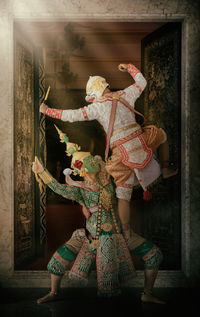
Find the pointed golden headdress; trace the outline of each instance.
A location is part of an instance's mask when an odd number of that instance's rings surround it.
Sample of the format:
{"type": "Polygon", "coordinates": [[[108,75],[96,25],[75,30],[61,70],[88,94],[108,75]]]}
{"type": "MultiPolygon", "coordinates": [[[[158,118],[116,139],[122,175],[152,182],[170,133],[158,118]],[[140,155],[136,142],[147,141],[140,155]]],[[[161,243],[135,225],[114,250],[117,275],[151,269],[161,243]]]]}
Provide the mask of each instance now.
{"type": "Polygon", "coordinates": [[[66,134],[61,131],[56,125],[54,125],[57,130],[58,133],[60,138],[60,142],[65,143],[66,143],[66,151],[67,156],[72,156],[71,167],[72,169],[73,167],[73,174],[75,175],[79,174],[81,176],[85,176],[85,175],[88,171],[90,172],[94,172],[98,171],[99,167],[97,160],[92,156],[90,152],[82,152],[80,151],[81,147],[74,143],[70,143],[68,138],[66,134]]]}

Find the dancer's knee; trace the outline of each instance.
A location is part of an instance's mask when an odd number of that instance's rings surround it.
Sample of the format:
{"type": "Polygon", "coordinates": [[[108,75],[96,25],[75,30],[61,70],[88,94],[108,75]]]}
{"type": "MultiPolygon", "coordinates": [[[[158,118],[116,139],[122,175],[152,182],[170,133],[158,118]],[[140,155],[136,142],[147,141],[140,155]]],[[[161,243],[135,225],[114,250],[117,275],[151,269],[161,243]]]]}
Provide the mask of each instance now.
{"type": "Polygon", "coordinates": [[[131,199],[132,192],[132,188],[129,188],[117,186],[116,191],[116,195],[118,199],[120,199],[125,200],[129,202],[131,199]]]}
{"type": "Polygon", "coordinates": [[[152,255],[148,257],[148,256],[143,258],[144,260],[144,265],[145,269],[151,269],[149,270],[153,269],[154,270],[159,269],[160,265],[163,260],[163,254],[159,247],[154,246],[154,252],[152,252],[152,255]]]}
{"type": "Polygon", "coordinates": [[[59,276],[63,276],[65,273],[66,268],[65,265],[64,265],[57,260],[53,255],[47,266],[47,269],[51,275],[52,274],[59,276]]]}
{"type": "MultiPolygon", "coordinates": [[[[139,238],[140,240],[141,238],[141,243],[135,248],[131,250],[131,253],[136,256],[143,259],[145,269],[158,269],[163,259],[163,255],[159,247],[154,244],[150,241],[147,240],[143,241],[142,240],[143,238],[138,236],[138,242],[140,242],[139,238]]],[[[134,242],[137,243],[137,240],[134,242]]],[[[133,243],[132,248],[134,245],[133,243]]],[[[131,243],[130,246],[131,248],[131,243]]]]}
{"type": "Polygon", "coordinates": [[[76,254],[65,245],[63,245],[56,251],[49,262],[47,266],[48,271],[52,274],[61,276],[65,274],[66,269],[71,262],[75,260],[76,256],[76,254]]]}

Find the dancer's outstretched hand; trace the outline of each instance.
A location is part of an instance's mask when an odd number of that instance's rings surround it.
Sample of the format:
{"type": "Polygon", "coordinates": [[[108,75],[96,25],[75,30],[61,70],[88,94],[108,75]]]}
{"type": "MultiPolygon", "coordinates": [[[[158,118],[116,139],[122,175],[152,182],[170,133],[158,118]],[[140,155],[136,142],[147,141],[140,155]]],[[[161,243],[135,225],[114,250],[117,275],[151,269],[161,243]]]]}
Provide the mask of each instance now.
{"type": "Polygon", "coordinates": [[[35,173],[41,173],[45,170],[44,169],[42,165],[37,158],[36,156],[35,160],[36,161],[32,163],[32,171],[35,173]]]}
{"type": "Polygon", "coordinates": [[[40,106],[40,112],[44,114],[45,114],[45,113],[48,108],[49,107],[45,104],[43,102],[40,106]]]}
{"type": "Polygon", "coordinates": [[[119,70],[123,72],[126,72],[128,68],[128,64],[119,64],[118,67],[119,70]]]}

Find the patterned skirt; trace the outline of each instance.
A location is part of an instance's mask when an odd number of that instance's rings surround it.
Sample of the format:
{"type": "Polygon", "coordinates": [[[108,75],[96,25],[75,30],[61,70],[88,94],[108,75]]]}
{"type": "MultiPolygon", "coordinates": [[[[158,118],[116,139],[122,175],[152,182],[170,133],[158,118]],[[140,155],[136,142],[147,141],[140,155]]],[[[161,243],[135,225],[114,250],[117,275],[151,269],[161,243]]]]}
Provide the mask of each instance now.
{"type": "Polygon", "coordinates": [[[145,264],[145,269],[158,269],[162,259],[162,254],[159,248],[152,243],[146,240],[133,232],[128,242],[126,242],[121,234],[105,233],[101,234],[100,239],[100,245],[97,249],[92,247],[89,241],[85,235],[85,229],[78,229],[73,234],[70,240],[69,240],[55,252],[50,261],[47,268],[51,274],[63,276],[70,263],[74,262],[69,272],[69,278],[73,280],[78,280],[82,285],[86,285],[91,271],[96,268],[97,277],[98,295],[106,297],[120,294],[120,287],[123,282],[134,278],[136,274],[131,255],[131,253],[143,259],[145,264]]]}
{"type": "Polygon", "coordinates": [[[98,248],[93,248],[90,242],[87,238],[84,239],[83,244],[72,267],[70,271],[69,276],[75,278],[88,280],[88,278],[94,263],[96,263],[97,282],[98,290],[98,295],[107,297],[117,295],[120,293],[120,287],[121,283],[134,278],[136,274],[132,259],[129,251],[125,241],[121,234],[115,234],[111,231],[110,233],[104,232],[100,235],[100,244],[98,248]]]}

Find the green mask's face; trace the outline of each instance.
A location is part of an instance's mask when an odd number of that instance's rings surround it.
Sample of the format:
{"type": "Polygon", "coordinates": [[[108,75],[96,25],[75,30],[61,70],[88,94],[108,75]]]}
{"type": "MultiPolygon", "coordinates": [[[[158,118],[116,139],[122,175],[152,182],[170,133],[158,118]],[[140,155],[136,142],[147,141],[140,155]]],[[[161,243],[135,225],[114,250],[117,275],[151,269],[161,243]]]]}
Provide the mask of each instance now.
{"type": "Polygon", "coordinates": [[[100,168],[100,166],[97,159],[96,159],[91,155],[83,159],[83,162],[89,173],[90,172],[92,173],[99,172],[100,168]]]}

